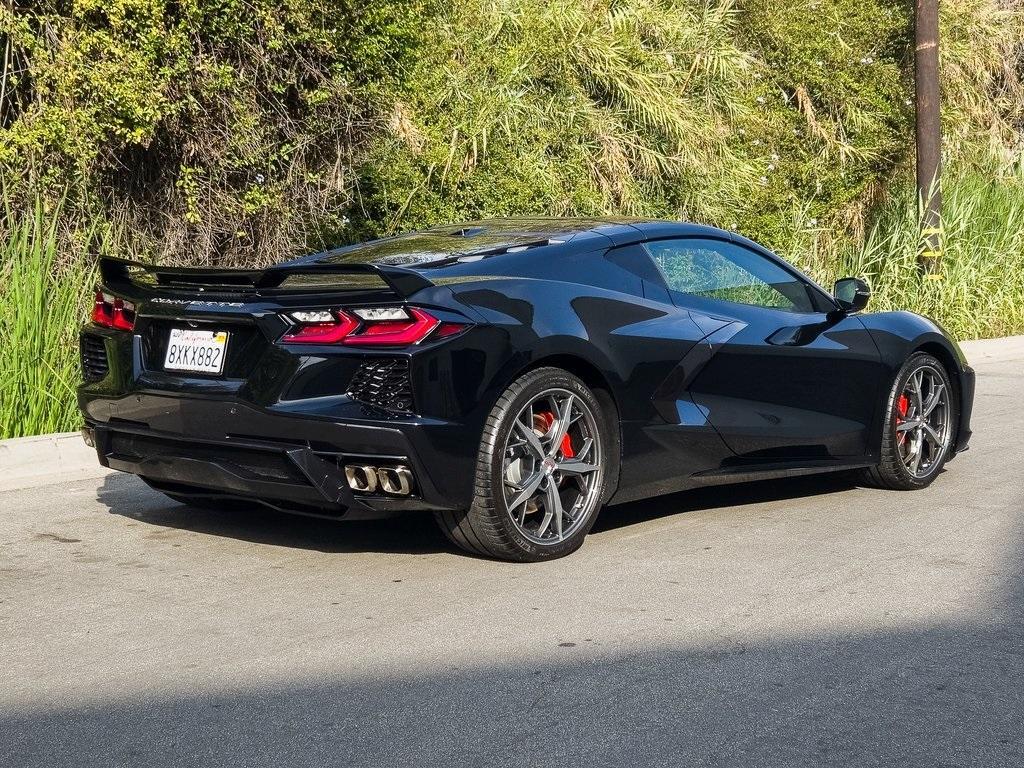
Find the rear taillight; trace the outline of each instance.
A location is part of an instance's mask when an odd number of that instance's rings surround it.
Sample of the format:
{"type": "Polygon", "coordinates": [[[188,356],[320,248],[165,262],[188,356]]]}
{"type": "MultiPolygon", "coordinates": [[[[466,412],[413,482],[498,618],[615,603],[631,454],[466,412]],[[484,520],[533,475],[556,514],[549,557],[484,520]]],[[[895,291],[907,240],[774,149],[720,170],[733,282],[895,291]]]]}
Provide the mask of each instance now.
{"type": "Polygon", "coordinates": [[[342,312],[338,312],[336,317],[333,313],[296,313],[297,315],[306,314],[321,316],[314,320],[305,322],[286,334],[281,340],[287,343],[324,344],[331,344],[342,343],[345,338],[360,325],[358,321],[342,312]],[[322,315],[332,315],[332,320],[323,319],[322,315]]]}
{"type": "Polygon", "coordinates": [[[398,347],[416,345],[432,335],[438,338],[452,336],[468,328],[464,323],[442,322],[425,310],[414,307],[372,307],[349,310],[294,312],[289,317],[298,324],[283,336],[281,342],[289,344],[341,344],[355,346],[383,346],[398,347]]]}
{"type": "Polygon", "coordinates": [[[95,296],[91,319],[97,326],[127,331],[133,331],[136,317],[136,308],[134,303],[101,291],[97,290],[95,296]]]}
{"type": "Polygon", "coordinates": [[[364,319],[361,327],[358,332],[347,337],[343,343],[353,345],[371,345],[404,346],[416,344],[428,337],[440,324],[437,319],[422,309],[409,308],[405,319],[364,319]]]}

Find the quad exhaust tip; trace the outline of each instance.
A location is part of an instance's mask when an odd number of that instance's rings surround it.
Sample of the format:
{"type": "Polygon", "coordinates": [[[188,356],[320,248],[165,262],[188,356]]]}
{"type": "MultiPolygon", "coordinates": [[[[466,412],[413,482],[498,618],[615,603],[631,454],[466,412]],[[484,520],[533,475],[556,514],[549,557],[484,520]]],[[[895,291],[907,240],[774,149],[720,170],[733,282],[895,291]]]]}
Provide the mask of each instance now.
{"type": "Polygon", "coordinates": [[[370,465],[345,465],[345,475],[350,488],[354,491],[361,493],[372,494],[379,491],[389,495],[398,496],[409,496],[412,490],[412,472],[404,465],[378,467],[370,465]]]}

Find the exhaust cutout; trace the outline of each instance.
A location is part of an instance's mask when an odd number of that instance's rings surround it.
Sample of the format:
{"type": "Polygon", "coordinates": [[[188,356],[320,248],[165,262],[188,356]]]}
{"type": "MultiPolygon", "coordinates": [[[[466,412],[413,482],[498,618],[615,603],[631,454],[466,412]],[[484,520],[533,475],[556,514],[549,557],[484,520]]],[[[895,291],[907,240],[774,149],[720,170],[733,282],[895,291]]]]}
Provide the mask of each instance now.
{"type": "Polygon", "coordinates": [[[356,491],[367,493],[373,493],[377,490],[378,484],[378,476],[376,468],[372,466],[352,465],[345,466],[345,475],[350,488],[356,491]]]}
{"type": "Polygon", "coordinates": [[[378,468],[370,465],[345,465],[345,474],[349,487],[356,492],[372,494],[379,491],[394,496],[409,496],[413,486],[413,478],[411,470],[403,465],[382,467],[378,468]]]}
{"type": "Polygon", "coordinates": [[[412,475],[408,468],[403,466],[395,467],[382,467],[378,469],[378,477],[380,482],[380,486],[387,494],[406,496],[411,492],[412,482],[412,475]]]}

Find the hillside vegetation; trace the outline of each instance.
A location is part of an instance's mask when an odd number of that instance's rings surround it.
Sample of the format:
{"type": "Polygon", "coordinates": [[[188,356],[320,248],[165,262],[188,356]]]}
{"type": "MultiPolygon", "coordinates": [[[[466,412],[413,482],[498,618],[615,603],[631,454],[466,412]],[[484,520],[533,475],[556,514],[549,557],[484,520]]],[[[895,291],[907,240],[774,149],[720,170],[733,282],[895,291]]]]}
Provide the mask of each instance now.
{"type": "Polygon", "coordinates": [[[1018,0],[943,0],[942,55],[947,207],[945,280],[921,281],[916,274],[916,202],[913,191],[912,23],[909,4],[876,0],[704,0],[453,0],[449,3],[318,0],[9,0],[0,7],[0,164],[3,204],[0,227],[0,437],[74,426],[75,330],[88,299],[95,251],[172,263],[256,265],[330,245],[450,220],[517,214],[593,215],[622,213],[708,222],[755,237],[827,282],[839,274],[860,274],[874,284],[876,307],[907,307],[932,315],[960,337],[1024,331],[1024,222],[1022,16],[1018,0]]]}

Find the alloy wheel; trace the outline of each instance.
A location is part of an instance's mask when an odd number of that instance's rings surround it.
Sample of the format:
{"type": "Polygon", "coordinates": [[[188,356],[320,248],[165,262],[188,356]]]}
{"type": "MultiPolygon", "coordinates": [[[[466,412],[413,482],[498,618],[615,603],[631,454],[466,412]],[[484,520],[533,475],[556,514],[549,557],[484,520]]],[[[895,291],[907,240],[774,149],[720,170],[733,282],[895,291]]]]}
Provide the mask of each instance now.
{"type": "Polygon", "coordinates": [[[535,544],[550,545],[563,541],[581,527],[597,507],[601,488],[601,440],[595,416],[588,404],[579,396],[565,389],[548,389],[533,397],[516,415],[503,452],[503,490],[508,514],[521,534],[535,544]]]}
{"type": "Polygon", "coordinates": [[[895,427],[897,449],[906,470],[916,479],[927,477],[942,460],[949,446],[951,435],[951,412],[948,388],[940,372],[931,364],[925,364],[915,370],[908,378],[901,393],[896,402],[895,427]]]}

